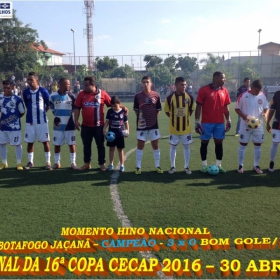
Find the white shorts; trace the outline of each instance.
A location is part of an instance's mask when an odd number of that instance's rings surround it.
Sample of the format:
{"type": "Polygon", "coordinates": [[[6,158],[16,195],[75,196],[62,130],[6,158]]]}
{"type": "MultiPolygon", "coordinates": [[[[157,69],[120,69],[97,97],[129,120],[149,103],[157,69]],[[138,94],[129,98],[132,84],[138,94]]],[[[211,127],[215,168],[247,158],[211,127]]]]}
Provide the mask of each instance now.
{"type": "Polygon", "coordinates": [[[20,145],[22,142],[21,131],[0,131],[0,144],[5,144],[10,143],[10,145],[20,145]]]}
{"type": "Polygon", "coordinates": [[[192,143],[193,141],[192,136],[191,134],[179,135],[171,134],[169,137],[169,144],[175,146],[177,146],[179,143],[181,139],[182,145],[188,145],[192,143]]]}
{"type": "Polygon", "coordinates": [[[280,142],[280,130],[272,129],[272,142],[280,142]]]}
{"type": "Polygon", "coordinates": [[[53,133],[53,145],[58,146],[60,146],[64,144],[65,142],[68,145],[75,145],[76,143],[75,135],[75,131],[74,130],[66,131],[60,131],[54,130],[53,133]]]}
{"type": "Polygon", "coordinates": [[[29,143],[33,143],[37,140],[36,139],[40,142],[48,142],[50,141],[48,125],[47,123],[39,124],[34,124],[26,123],[25,129],[24,140],[24,141],[29,143]]]}
{"type": "Polygon", "coordinates": [[[160,138],[161,138],[161,136],[159,130],[160,129],[150,129],[152,130],[137,131],[137,140],[140,140],[146,142],[148,138],[151,142],[156,140],[160,138]]]}
{"type": "Polygon", "coordinates": [[[245,129],[244,131],[244,129],[240,131],[239,141],[242,143],[248,143],[252,135],[252,142],[255,143],[263,143],[264,141],[264,133],[263,129],[245,129]]]}

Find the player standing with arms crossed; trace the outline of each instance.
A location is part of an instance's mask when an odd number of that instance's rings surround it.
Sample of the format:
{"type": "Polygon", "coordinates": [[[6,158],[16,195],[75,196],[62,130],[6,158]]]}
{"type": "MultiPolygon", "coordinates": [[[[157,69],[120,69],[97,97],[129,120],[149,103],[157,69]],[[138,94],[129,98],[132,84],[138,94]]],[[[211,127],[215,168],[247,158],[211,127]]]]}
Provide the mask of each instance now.
{"type": "Polygon", "coordinates": [[[186,174],[192,174],[191,170],[189,169],[190,151],[189,145],[193,142],[191,131],[190,117],[194,109],[193,97],[186,92],[187,83],[183,77],[177,77],[175,81],[175,85],[176,91],[172,93],[167,97],[165,101],[165,105],[164,109],[166,114],[169,118],[170,136],[169,135],[170,153],[171,168],[168,173],[173,174],[176,170],[175,159],[176,161],[176,152],[177,146],[181,140],[183,146],[184,154],[185,165],[184,167],[186,174]]]}
{"type": "Polygon", "coordinates": [[[27,109],[26,119],[25,134],[24,141],[27,142],[28,163],[24,169],[31,169],[34,165],[33,161],[34,157],[34,143],[36,139],[44,144],[44,149],[46,161],[46,169],[51,171],[51,165],[50,160],[51,156],[49,143],[50,139],[49,135],[48,122],[46,114],[50,107],[49,100],[49,92],[43,87],[39,86],[39,82],[38,75],[34,72],[29,72],[27,80],[30,88],[25,89],[23,93],[23,98],[25,105],[27,109]]]}
{"type": "Polygon", "coordinates": [[[209,141],[213,135],[215,146],[216,164],[219,168],[219,173],[225,173],[226,171],[221,165],[223,154],[223,141],[225,137],[225,132],[229,131],[231,127],[231,123],[228,105],[229,105],[231,101],[229,95],[228,90],[223,86],[226,80],[225,75],[221,72],[215,72],[213,75],[213,79],[212,83],[199,89],[196,102],[197,104],[195,114],[195,128],[196,132],[200,134],[201,144],[200,151],[202,162],[202,167],[201,172],[206,173],[207,171],[207,148],[209,141]],[[202,111],[202,119],[200,124],[200,117],[202,111]],[[226,128],[224,122],[224,117],[226,120],[226,128]]]}
{"type": "Polygon", "coordinates": [[[76,151],[75,126],[73,116],[75,99],[74,95],[70,91],[70,81],[64,77],[59,80],[59,88],[57,92],[53,92],[50,96],[50,109],[54,115],[53,134],[53,143],[55,147],[55,163],[52,168],[57,169],[61,168],[60,159],[60,154],[61,146],[65,143],[69,146],[71,167],[73,169],[78,169],[76,165],[76,151]]]}
{"type": "Polygon", "coordinates": [[[159,94],[151,89],[152,87],[152,82],[151,77],[145,75],[142,79],[142,84],[143,90],[135,95],[133,108],[136,114],[137,118],[137,139],[136,162],[136,167],[135,174],[140,176],[141,172],[141,166],[143,154],[143,150],[146,142],[149,137],[153,149],[153,153],[155,162],[156,172],[162,174],[160,173],[164,173],[160,167],[160,151],[158,145],[158,140],[161,136],[159,131],[157,117],[161,110],[161,103],[159,94]]]}
{"type": "Polygon", "coordinates": [[[274,172],[274,163],[278,147],[280,140],[280,91],[276,91],[278,92],[275,92],[272,99],[271,99],[269,112],[267,118],[267,123],[266,128],[268,132],[272,132],[272,144],[270,150],[270,160],[269,169],[267,169],[271,172],[274,172]],[[272,127],[270,126],[270,122],[273,117],[274,115],[274,121],[273,119],[272,127]]]}
{"type": "Polygon", "coordinates": [[[254,145],[254,162],[253,169],[257,174],[262,174],[263,172],[259,166],[259,162],[261,154],[261,145],[264,141],[264,134],[263,125],[261,125],[257,128],[253,129],[249,129],[247,125],[249,118],[253,116],[260,119],[265,115],[269,107],[267,101],[266,97],[262,91],[263,83],[259,80],[255,80],[252,84],[251,89],[240,96],[237,101],[235,108],[236,113],[241,117],[240,130],[240,144],[238,152],[238,160],[239,162],[238,173],[244,173],[243,165],[245,154],[246,148],[249,141],[252,135],[252,141],[254,145]]]}
{"type": "Polygon", "coordinates": [[[7,158],[7,143],[10,143],[10,145],[15,146],[16,157],[17,163],[17,170],[24,170],[21,164],[22,154],[22,146],[21,127],[21,123],[20,118],[24,115],[25,111],[22,99],[18,95],[13,94],[12,89],[12,83],[6,80],[7,81],[3,81],[3,86],[4,94],[0,94],[0,107],[1,111],[0,126],[0,142],[2,163],[0,166],[0,170],[4,169],[8,167],[7,158]]]}

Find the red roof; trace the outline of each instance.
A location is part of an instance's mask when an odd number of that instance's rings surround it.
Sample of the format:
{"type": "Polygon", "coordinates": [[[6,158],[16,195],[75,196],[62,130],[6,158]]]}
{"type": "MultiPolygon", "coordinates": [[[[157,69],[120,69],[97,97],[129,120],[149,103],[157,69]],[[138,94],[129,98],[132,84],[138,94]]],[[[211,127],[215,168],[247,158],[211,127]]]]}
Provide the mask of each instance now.
{"type": "Polygon", "coordinates": [[[36,50],[36,51],[40,51],[41,52],[54,54],[62,56],[66,54],[53,50],[48,48],[46,49],[44,49],[44,47],[40,45],[37,47],[33,45],[32,48],[36,50]]]}

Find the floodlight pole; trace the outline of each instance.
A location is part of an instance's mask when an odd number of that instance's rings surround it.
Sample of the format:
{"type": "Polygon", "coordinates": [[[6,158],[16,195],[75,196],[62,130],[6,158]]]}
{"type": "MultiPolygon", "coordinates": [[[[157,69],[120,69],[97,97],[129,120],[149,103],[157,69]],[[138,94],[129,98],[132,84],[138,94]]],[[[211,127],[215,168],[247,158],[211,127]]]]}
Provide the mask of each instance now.
{"type": "Polygon", "coordinates": [[[259,37],[258,48],[258,63],[259,73],[261,76],[260,65],[260,58],[259,60],[260,52],[260,34],[262,30],[263,29],[259,29],[257,32],[259,33],[259,37]]]}
{"type": "Polygon", "coordinates": [[[76,74],[76,63],[75,48],[75,37],[74,33],[75,35],[75,30],[73,29],[70,30],[73,32],[73,43],[74,57],[74,71],[76,74]]]}

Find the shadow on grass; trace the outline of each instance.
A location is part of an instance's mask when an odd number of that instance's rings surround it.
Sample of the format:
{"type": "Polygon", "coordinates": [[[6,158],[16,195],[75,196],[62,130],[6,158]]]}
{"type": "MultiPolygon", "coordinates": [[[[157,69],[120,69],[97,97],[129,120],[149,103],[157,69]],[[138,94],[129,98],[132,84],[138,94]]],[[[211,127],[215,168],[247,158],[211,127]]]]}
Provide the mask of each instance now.
{"type": "Polygon", "coordinates": [[[73,170],[70,168],[63,168],[56,170],[49,171],[42,167],[35,167],[30,170],[17,171],[15,168],[8,168],[1,171],[0,188],[13,188],[45,185],[53,185],[69,183],[69,184],[81,182],[89,182],[93,186],[104,186],[108,187],[110,183],[112,173],[106,172],[102,172],[98,169],[100,168],[87,170],[85,171],[73,170]]]}
{"type": "Polygon", "coordinates": [[[194,170],[191,175],[187,175],[184,171],[180,171],[173,174],[169,174],[166,170],[163,174],[158,174],[152,171],[142,171],[141,175],[135,175],[134,172],[126,172],[120,175],[118,179],[118,185],[122,182],[135,182],[135,186],[137,186],[136,182],[150,182],[151,186],[153,182],[160,183],[164,185],[167,184],[169,185],[176,181],[184,180],[186,187],[215,187],[221,190],[227,190],[240,189],[254,187],[269,187],[271,188],[280,187],[279,178],[280,170],[273,173],[271,173],[264,171],[264,174],[257,174],[253,171],[248,170],[241,174],[237,173],[235,170],[226,172],[225,174],[219,174],[215,176],[212,176],[207,173],[202,173],[198,170],[194,170]]]}

